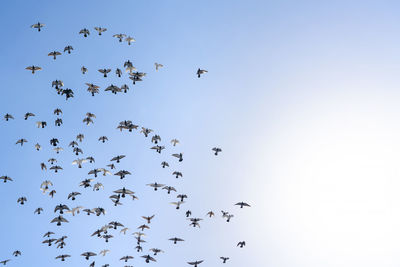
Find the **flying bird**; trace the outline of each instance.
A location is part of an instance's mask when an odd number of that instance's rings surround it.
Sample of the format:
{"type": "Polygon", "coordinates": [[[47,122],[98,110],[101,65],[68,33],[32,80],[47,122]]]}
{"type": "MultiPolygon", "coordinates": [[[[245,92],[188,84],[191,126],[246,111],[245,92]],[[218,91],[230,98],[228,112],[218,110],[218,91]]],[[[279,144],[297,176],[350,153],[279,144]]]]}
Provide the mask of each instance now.
{"type": "Polygon", "coordinates": [[[108,30],[106,28],[98,27],[94,27],[94,28],[98,33],[98,35],[102,35],[103,31],[104,32],[108,30]]]}
{"type": "Polygon", "coordinates": [[[30,28],[38,29],[38,33],[39,32],[41,31],[41,27],[42,28],[46,25],[44,24],[39,22],[30,26],[32,27],[30,28]]]}
{"type": "Polygon", "coordinates": [[[196,73],[199,79],[201,76],[201,75],[208,72],[207,70],[201,69],[200,68],[196,71],[198,72],[196,73]]]}
{"type": "Polygon", "coordinates": [[[85,38],[86,37],[90,34],[90,33],[88,29],[84,28],[85,29],[80,30],[79,34],[83,34],[85,38]]]}
{"type": "Polygon", "coordinates": [[[61,53],[57,51],[53,51],[49,53],[48,56],[52,56],[54,60],[56,60],[56,56],[61,55],[61,53]]]}
{"type": "Polygon", "coordinates": [[[32,72],[33,75],[36,71],[42,70],[42,69],[41,67],[32,65],[33,66],[29,66],[24,69],[29,70],[32,72]]]}

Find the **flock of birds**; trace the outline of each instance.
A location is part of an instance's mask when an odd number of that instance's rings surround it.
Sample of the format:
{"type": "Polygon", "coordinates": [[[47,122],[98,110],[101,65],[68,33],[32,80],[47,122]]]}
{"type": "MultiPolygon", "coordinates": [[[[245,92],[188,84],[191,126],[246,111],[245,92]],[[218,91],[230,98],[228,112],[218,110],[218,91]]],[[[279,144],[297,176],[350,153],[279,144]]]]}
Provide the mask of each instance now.
{"type": "MultiPolygon", "coordinates": [[[[110,158],[109,163],[99,168],[91,168],[87,173],[88,178],[83,179],[78,186],[84,190],[90,188],[95,192],[104,190],[104,185],[96,179],[100,176],[114,175],[123,180],[132,174],[129,170],[118,169],[119,162],[127,159],[125,155],[121,154],[110,158]]],[[[62,203],[54,206],[55,217],[49,223],[60,227],[71,220],[73,216],[81,213],[91,216],[105,216],[107,212],[104,207],[85,208],[79,205],[73,207],[69,204],[62,203]]],[[[119,123],[116,128],[121,131],[126,131],[130,132],[137,131],[146,138],[150,136],[151,145],[150,149],[161,154],[166,147],[161,143],[162,139],[158,134],[154,134],[152,128],[140,127],[129,120],[124,120],[119,123]]],[[[82,145],[85,139],[85,135],[80,133],[68,145],[74,155],[78,157],[70,163],[77,166],[81,170],[85,164],[96,164],[96,159],[91,156],[84,156],[82,145]]],[[[118,230],[123,236],[131,229],[122,223],[115,220],[99,227],[90,235],[103,240],[107,243],[114,238],[114,232],[118,230]]],[[[154,182],[147,185],[155,191],[164,190],[167,194],[176,193],[176,201],[169,202],[179,210],[189,196],[168,185],[154,182]]],[[[108,197],[115,207],[123,205],[122,201],[127,198],[138,200],[137,194],[126,185],[116,189],[108,197]]],[[[142,216],[144,223],[137,227],[137,231],[132,233],[136,240],[136,252],[143,252],[144,231],[150,228],[151,222],[157,215],[150,216],[142,216]]],[[[67,243],[67,235],[56,237],[53,231],[44,232],[42,243],[48,246],[54,246],[63,250],[67,243]]],[[[57,158],[52,157],[39,164],[42,171],[53,171],[57,173],[62,172],[63,168],[57,158]]],[[[139,72],[128,59],[123,66],[134,84],[147,75],[143,72],[139,72]]],[[[65,95],[67,100],[74,96],[72,89],[65,88],[62,80],[55,80],[50,83],[60,95],[65,95]]],[[[52,180],[45,180],[40,184],[40,189],[43,194],[48,194],[52,199],[57,193],[52,180]]],[[[147,263],[156,262],[157,255],[164,252],[161,248],[150,248],[148,253],[140,256],[147,263]]],[[[103,249],[98,253],[91,251],[86,251],[79,255],[88,260],[99,255],[106,256],[111,250],[103,249]]],[[[186,210],[185,216],[190,222],[189,226],[200,228],[201,218],[192,216],[192,211],[186,210]]],[[[115,94],[122,92],[127,93],[129,86],[125,84],[119,87],[112,84],[104,89],[115,94]]],[[[64,151],[60,141],[56,138],[51,138],[48,142],[57,155],[64,151]]],[[[125,41],[130,45],[135,42],[134,38],[125,34],[114,34],[113,37],[117,38],[119,42],[125,41]]],[[[87,125],[93,124],[96,118],[95,114],[88,112],[81,122],[87,125]]],[[[99,92],[99,86],[91,83],[86,83],[88,92],[93,96],[99,92]]],[[[83,194],[77,190],[69,193],[66,200],[74,202],[83,194]]],[[[221,210],[221,217],[228,222],[235,216],[231,213],[221,210]]],[[[182,152],[170,154],[180,164],[184,159],[184,154],[182,152]]],[[[73,255],[65,253],[55,256],[56,260],[65,261],[73,255]]],[[[33,73],[43,69],[39,66],[34,65],[25,67],[33,73]]],[[[174,236],[169,239],[173,244],[186,241],[182,238],[174,236]]],[[[20,196],[17,200],[18,205],[23,205],[28,201],[28,197],[20,196]]],[[[30,26],[40,32],[45,25],[39,22],[30,26]]],[[[135,258],[131,255],[124,255],[119,259],[125,263],[135,258]]],[[[94,27],[99,36],[105,33],[108,29],[101,27],[94,27]]],[[[205,260],[195,260],[186,263],[195,267],[201,264],[205,260]]],[[[48,126],[46,121],[37,121],[35,125],[39,128],[44,128],[48,126]]],[[[90,31],[84,27],[79,33],[85,38],[90,35],[90,31]]],[[[13,182],[13,178],[6,175],[0,177],[4,183],[13,182]]],[[[34,214],[40,215],[46,212],[41,206],[33,210],[34,214]]],[[[220,147],[213,147],[212,152],[216,157],[223,151],[220,147]]],[[[112,70],[108,68],[98,70],[105,78],[112,70]]],[[[63,119],[59,117],[54,120],[55,127],[60,127],[63,123],[63,119]]],[[[30,141],[21,138],[16,141],[17,145],[23,146],[30,141]]],[[[58,51],[52,51],[48,55],[55,59],[62,54],[58,51]]],[[[4,117],[5,121],[15,120],[14,115],[6,113],[4,117]]],[[[179,146],[179,140],[175,138],[169,141],[172,147],[179,146]]],[[[233,204],[241,208],[251,206],[245,202],[240,202],[233,204]]],[[[24,120],[28,120],[36,114],[28,112],[23,115],[24,120]]],[[[24,254],[19,250],[15,250],[12,254],[16,259],[24,254]]],[[[208,71],[199,68],[196,73],[199,78],[208,71]]],[[[109,141],[107,136],[100,136],[97,141],[104,143],[109,141]]],[[[175,171],[171,174],[176,178],[180,178],[184,175],[179,171],[175,171]]],[[[167,161],[161,161],[161,168],[167,168],[171,167],[167,161]]],[[[64,48],[64,53],[71,53],[73,47],[69,45],[64,48]]],[[[211,209],[204,217],[211,218],[216,215],[211,209]]],[[[56,108],[53,113],[58,116],[63,114],[62,109],[56,108]]],[[[38,151],[45,147],[36,142],[34,149],[38,151]]],[[[115,73],[120,78],[124,72],[120,69],[116,68],[115,73]]],[[[220,256],[221,262],[226,263],[230,258],[226,256],[220,256]]],[[[237,247],[242,248],[246,245],[245,241],[237,242],[237,247]]],[[[155,62],[155,70],[157,71],[164,66],[155,62]]],[[[0,264],[6,265],[11,259],[0,260],[0,264]]],[[[89,70],[83,66],[81,70],[83,75],[89,70]]],[[[89,266],[95,266],[96,261],[92,261],[89,266]]],[[[111,266],[104,263],[103,267],[111,266]]]]}

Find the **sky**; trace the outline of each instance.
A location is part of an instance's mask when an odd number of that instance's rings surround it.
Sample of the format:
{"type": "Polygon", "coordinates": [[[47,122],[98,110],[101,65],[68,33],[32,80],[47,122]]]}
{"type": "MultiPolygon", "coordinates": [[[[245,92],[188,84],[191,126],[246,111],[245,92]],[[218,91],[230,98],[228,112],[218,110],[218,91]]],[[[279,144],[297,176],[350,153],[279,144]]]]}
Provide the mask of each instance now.
{"type": "Polygon", "coordinates": [[[139,0],[66,2],[16,0],[1,4],[0,19],[2,23],[0,116],[11,113],[16,119],[0,122],[2,155],[0,174],[12,177],[13,182],[0,185],[1,215],[0,260],[11,259],[10,266],[87,266],[91,263],[79,255],[86,251],[112,250],[106,257],[95,256],[96,265],[122,266],[121,256],[133,255],[132,266],[147,266],[141,256],[154,246],[163,249],[154,266],[187,266],[187,261],[204,260],[200,267],[221,265],[220,256],[231,257],[226,266],[318,267],[399,266],[400,210],[398,152],[400,148],[399,103],[400,22],[398,1],[227,1],[139,0]],[[111,158],[120,154],[127,155],[116,168],[129,170],[132,174],[124,180],[111,176],[97,178],[106,188],[96,193],[78,186],[90,169],[106,166],[111,158]],[[70,222],[60,227],[51,224],[54,206],[61,203],[71,206],[105,207],[106,216],[65,215],[70,222]],[[130,120],[159,134],[166,148],[160,155],[150,149],[151,141],[138,132],[121,132],[115,128],[121,120],[130,120]],[[142,81],[133,86],[126,73],[119,79],[113,71],[106,79],[96,69],[121,67],[129,59],[138,70],[148,73],[142,81]],[[70,163],[76,158],[68,145],[79,132],[86,136],[81,146],[85,157],[94,155],[96,162],[79,169],[70,163]],[[109,243],[89,235],[101,226],[116,219],[131,229],[125,236],[116,231],[109,243]],[[188,195],[187,202],[178,211],[169,203],[176,200],[175,193],[168,194],[163,190],[155,192],[146,185],[155,181],[173,186],[180,192],[188,195]],[[154,215],[141,254],[135,251],[135,240],[131,233],[145,221],[140,217],[154,215]],[[122,206],[114,207],[108,196],[123,186],[133,190],[140,199],[136,201],[125,199],[122,206]],[[67,234],[66,247],[62,250],[41,244],[43,233],[54,231],[57,237],[67,234]],[[66,100],[51,88],[51,80],[62,79],[66,87],[74,90],[74,98],[66,100]],[[40,171],[40,163],[56,157],[64,169],[58,173],[40,171]],[[113,95],[102,90],[111,84],[120,85],[125,83],[130,87],[129,93],[113,95]],[[43,180],[51,180],[57,193],[53,199],[38,190],[43,180]],[[185,217],[186,210],[203,219],[200,229],[191,228],[185,217]],[[46,54],[61,49],[71,44],[75,50],[54,60],[46,54]],[[126,33],[137,41],[129,46],[112,37],[115,33],[126,33]],[[55,136],[65,150],[57,156],[48,141],[55,136]],[[86,81],[101,86],[100,94],[93,97],[86,90],[86,81]],[[54,108],[62,109],[63,126],[54,127],[54,108]],[[88,111],[97,115],[93,125],[86,126],[82,121],[88,111]],[[43,70],[33,74],[24,69],[31,64],[41,66],[43,70]],[[221,209],[235,215],[228,224],[221,216],[221,209]],[[47,25],[39,32],[29,27],[38,21],[47,25]],[[71,191],[82,192],[76,201],[66,200],[71,191]],[[99,36],[93,31],[95,26],[107,27],[108,31],[99,36]],[[186,240],[175,246],[167,239],[176,236],[186,240]],[[181,164],[170,154],[184,152],[184,160],[181,164]],[[35,121],[48,121],[46,129],[36,129],[35,121]],[[73,255],[64,262],[56,261],[55,257],[61,254],[73,255]],[[22,206],[16,203],[19,196],[27,196],[28,202],[22,206]],[[182,171],[184,178],[176,179],[170,174],[175,170],[182,171]],[[77,33],[87,27],[91,33],[87,39],[77,33]],[[233,204],[246,201],[252,207],[241,209],[233,204]],[[209,70],[200,79],[195,75],[198,68],[209,70]],[[23,147],[14,144],[20,137],[29,140],[23,147]],[[174,148],[168,141],[175,137],[182,142],[174,148]],[[25,121],[22,115],[31,111],[37,115],[25,121]],[[36,215],[32,212],[39,206],[44,208],[44,214],[36,215]],[[96,140],[104,134],[110,141],[103,144],[96,140]],[[204,217],[210,209],[216,213],[215,219],[204,217]],[[215,146],[223,148],[217,157],[211,150],[215,146]],[[164,159],[171,164],[168,170],[159,165],[164,159]],[[23,256],[16,258],[10,255],[18,248],[23,256]],[[154,62],[162,63],[164,67],[155,72],[154,62]],[[244,240],[247,247],[240,249],[235,244],[244,240]],[[36,142],[44,147],[40,152],[33,149],[36,142]],[[83,76],[79,69],[84,65],[89,72],[83,76]]]}

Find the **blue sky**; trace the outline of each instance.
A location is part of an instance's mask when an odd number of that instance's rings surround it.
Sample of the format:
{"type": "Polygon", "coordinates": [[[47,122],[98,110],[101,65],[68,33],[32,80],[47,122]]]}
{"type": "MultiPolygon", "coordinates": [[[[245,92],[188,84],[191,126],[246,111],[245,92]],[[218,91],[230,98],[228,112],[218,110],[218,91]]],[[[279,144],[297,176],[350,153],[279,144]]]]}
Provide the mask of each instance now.
{"type": "Polygon", "coordinates": [[[133,230],[145,221],[140,216],[157,214],[147,235],[143,255],[151,246],[165,250],[153,265],[185,266],[187,261],[204,259],[203,267],[221,264],[219,256],[230,256],[229,266],[397,266],[400,210],[398,153],[400,146],[398,75],[400,57],[398,3],[394,1],[133,1],[126,1],[72,1],[65,3],[50,1],[16,1],[1,4],[0,19],[3,23],[0,76],[2,86],[1,115],[11,113],[16,120],[0,122],[2,148],[1,175],[11,176],[15,182],[0,185],[1,200],[3,204],[0,245],[0,260],[11,258],[10,266],[86,266],[90,264],[79,255],[85,251],[112,250],[108,256],[95,258],[96,265],[124,266],[118,259],[127,254],[134,255],[133,266],[146,265],[134,250],[134,236],[114,233],[115,238],[108,243],[88,235],[107,222],[118,220],[133,230]],[[105,166],[114,155],[127,155],[118,168],[131,171],[133,175],[122,181],[115,177],[98,178],[105,186],[105,191],[95,192],[77,187],[91,168],[105,166]],[[53,207],[61,203],[92,208],[102,205],[107,211],[106,217],[68,216],[70,223],[58,228],[48,222],[54,217],[53,207]],[[125,118],[160,135],[167,149],[160,155],[149,149],[151,142],[138,133],[120,132],[114,128],[125,118]],[[125,72],[123,78],[117,78],[113,72],[106,79],[96,70],[100,68],[120,68],[128,58],[141,71],[148,73],[144,80],[133,87],[125,72]],[[81,146],[85,156],[95,156],[96,165],[86,165],[82,170],[70,164],[76,157],[67,146],[79,132],[86,136],[81,146]],[[154,191],[144,185],[155,181],[171,185],[190,197],[179,212],[170,203],[176,196],[154,191]],[[124,205],[114,208],[108,196],[122,185],[132,189],[140,199],[136,203],[124,199],[124,205]],[[50,229],[58,236],[69,235],[64,251],[41,244],[43,234],[50,229]],[[201,229],[191,229],[183,215],[189,208],[197,218],[212,209],[218,216],[201,222],[201,229]],[[62,79],[66,87],[74,90],[75,97],[66,101],[49,86],[54,79],[62,79]],[[64,170],[58,174],[40,171],[39,163],[56,156],[64,170]],[[128,84],[132,90],[127,94],[112,95],[102,90],[112,83],[117,85],[128,84]],[[39,187],[43,180],[52,180],[57,193],[53,200],[40,192],[39,187]],[[47,56],[50,51],[63,49],[68,44],[75,48],[70,55],[63,54],[55,60],[47,56]],[[130,46],[111,37],[114,33],[125,33],[134,37],[136,42],[130,46]],[[65,151],[58,156],[52,151],[48,139],[57,137],[65,151]],[[55,128],[53,110],[58,107],[63,110],[63,126],[55,128]],[[98,84],[102,91],[93,98],[86,90],[85,82],[98,84]],[[87,111],[97,115],[94,125],[86,126],[81,122],[87,111]],[[236,216],[227,224],[218,213],[225,209],[236,216]],[[74,202],[65,199],[70,191],[79,191],[84,194],[74,202]],[[43,70],[33,75],[24,68],[32,64],[41,66],[43,70]],[[180,164],[169,154],[183,151],[186,159],[180,164]],[[239,201],[248,201],[253,207],[243,210],[232,205],[239,201]],[[73,256],[65,262],[54,261],[54,257],[64,252],[73,256]],[[29,27],[38,21],[47,24],[40,33],[29,27]],[[184,238],[184,243],[174,246],[167,239],[176,236],[184,238]],[[37,130],[35,122],[39,120],[48,121],[49,127],[37,130]],[[99,37],[92,29],[97,25],[109,30],[99,37]],[[198,67],[210,71],[200,79],[195,76],[198,67]],[[175,170],[183,171],[184,178],[177,180],[170,174],[175,170]],[[87,39],[77,33],[85,27],[92,31],[87,39]],[[28,198],[26,205],[20,206],[15,202],[20,195],[28,198]],[[18,138],[26,138],[29,142],[22,147],[15,145],[18,138]],[[216,158],[211,151],[215,145],[224,151],[216,158]],[[111,140],[103,145],[96,140],[104,134],[111,140]],[[176,148],[168,144],[173,137],[182,141],[176,148]],[[40,217],[32,213],[39,205],[45,209],[40,217]],[[166,159],[172,167],[166,171],[159,166],[166,159]],[[23,115],[29,111],[37,115],[24,122],[23,115]],[[159,72],[154,71],[154,61],[165,65],[159,72]],[[18,248],[23,256],[15,259],[10,254],[18,248]],[[248,244],[243,250],[235,247],[242,239],[248,244]],[[32,147],[37,141],[44,147],[39,153],[32,147]],[[90,69],[86,75],[79,73],[82,65],[90,69]]]}

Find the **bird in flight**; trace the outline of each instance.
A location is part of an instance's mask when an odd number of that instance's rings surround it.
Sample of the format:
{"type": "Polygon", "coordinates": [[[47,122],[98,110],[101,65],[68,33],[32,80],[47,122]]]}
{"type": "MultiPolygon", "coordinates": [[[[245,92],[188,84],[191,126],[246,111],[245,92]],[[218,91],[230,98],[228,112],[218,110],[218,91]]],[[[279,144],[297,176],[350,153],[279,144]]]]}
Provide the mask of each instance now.
{"type": "Polygon", "coordinates": [[[239,202],[234,205],[237,205],[241,207],[239,208],[248,207],[252,207],[250,205],[244,202],[239,202]]]}
{"type": "Polygon", "coordinates": [[[156,71],[157,71],[161,68],[164,67],[163,64],[160,64],[156,62],[157,63],[154,63],[156,71]]]}
{"type": "Polygon", "coordinates": [[[41,31],[41,27],[42,29],[45,25],[45,24],[38,22],[38,23],[31,25],[31,28],[37,29],[39,33],[41,31]]]}
{"type": "Polygon", "coordinates": [[[201,76],[202,75],[204,75],[202,74],[209,72],[207,70],[201,69],[199,68],[197,71],[197,75],[199,79],[201,76]]]}
{"type": "Polygon", "coordinates": [[[36,71],[42,70],[42,68],[38,66],[32,65],[33,66],[29,66],[24,69],[29,70],[32,72],[33,75],[36,71]]]}

